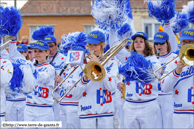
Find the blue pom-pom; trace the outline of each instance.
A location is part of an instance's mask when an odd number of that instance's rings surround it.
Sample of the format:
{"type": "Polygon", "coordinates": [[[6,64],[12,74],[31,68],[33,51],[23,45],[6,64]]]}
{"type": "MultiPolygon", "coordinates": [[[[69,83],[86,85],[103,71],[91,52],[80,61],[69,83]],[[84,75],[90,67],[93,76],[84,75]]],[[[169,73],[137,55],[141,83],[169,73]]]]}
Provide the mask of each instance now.
{"type": "Polygon", "coordinates": [[[117,34],[118,38],[122,40],[128,38],[132,38],[130,37],[134,34],[133,33],[131,26],[127,23],[125,23],[125,24],[121,26],[121,27],[117,32],[117,34]]]}
{"type": "Polygon", "coordinates": [[[186,14],[182,14],[178,12],[177,12],[174,18],[172,20],[171,18],[170,24],[171,22],[171,26],[172,28],[174,33],[177,33],[181,32],[184,28],[187,28],[188,24],[188,19],[186,14]]]}
{"type": "Polygon", "coordinates": [[[1,12],[0,19],[0,35],[3,36],[8,35],[12,36],[16,36],[19,31],[21,28],[23,22],[22,21],[22,16],[19,11],[19,10],[13,7],[9,7],[3,8],[1,5],[0,7],[0,14],[1,12]]]}
{"type": "Polygon", "coordinates": [[[32,37],[34,40],[44,40],[45,37],[49,35],[54,35],[54,27],[47,25],[49,26],[42,26],[37,30],[36,30],[33,32],[32,37]]]}
{"type": "Polygon", "coordinates": [[[140,54],[136,54],[132,52],[132,54],[127,60],[126,64],[122,66],[119,67],[119,73],[125,76],[125,83],[127,83],[131,81],[136,81],[141,83],[142,84],[148,84],[152,82],[155,78],[153,74],[152,68],[152,64],[151,62],[146,60],[144,56],[140,54]]]}
{"type": "Polygon", "coordinates": [[[69,33],[67,36],[63,37],[62,38],[61,48],[63,49],[63,53],[66,57],[68,50],[73,49],[71,50],[76,50],[85,51],[83,52],[88,53],[87,49],[85,47],[87,43],[84,41],[88,38],[85,37],[87,37],[85,33],[83,32],[71,32],[73,33],[69,33]]]}
{"type": "Polygon", "coordinates": [[[188,21],[193,24],[194,24],[194,7],[192,10],[191,8],[188,12],[188,19],[189,17],[188,21]]]}
{"type": "Polygon", "coordinates": [[[155,16],[156,18],[159,22],[166,21],[167,21],[174,17],[175,13],[175,3],[174,5],[175,0],[163,0],[161,1],[149,1],[148,4],[149,15],[150,17],[155,16]]]}
{"type": "Polygon", "coordinates": [[[24,76],[21,69],[20,68],[20,64],[14,63],[12,63],[14,71],[13,69],[13,75],[11,80],[9,84],[9,86],[12,91],[19,92],[22,88],[22,81],[24,76]]]}

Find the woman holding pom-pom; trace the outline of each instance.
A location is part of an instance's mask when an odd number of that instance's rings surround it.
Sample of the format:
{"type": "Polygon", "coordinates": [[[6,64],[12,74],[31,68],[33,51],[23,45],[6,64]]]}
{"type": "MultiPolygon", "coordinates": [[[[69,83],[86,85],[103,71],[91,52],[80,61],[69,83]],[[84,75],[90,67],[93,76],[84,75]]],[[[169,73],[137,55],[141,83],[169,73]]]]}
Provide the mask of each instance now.
{"type": "MultiPolygon", "coordinates": [[[[51,65],[47,63],[48,49],[49,47],[47,43],[43,41],[37,41],[34,45],[34,52],[35,60],[36,60],[34,64],[29,64],[29,62],[26,62],[30,65],[34,75],[36,77],[35,84],[35,85],[32,92],[27,94],[26,101],[26,106],[24,112],[24,121],[52,121],[54,120],[54,116],[52,106],[54,102],[54,101],[51,94],[54,87],[55,69],[51,65]]],[[[15,55],[15,59],[23,59],[25,63],[25,59],[24,56],[20,54],[17,50],[16,43],[14,42],[10,44],[10,56],[11,56],[15,55]]]]}
{"type": "Polygon", "coordinates": [[[124,124],[125,128],[156,128],[157,122],[158,111],[158,107],[156,99],[158,95],[157,85],[157,81],[153,75],[153,71],[157,69],[160,65],[155,55],[152,47],[148,42],[148,35],[143,32],[137,32],[136,34],[131,37],[133,41],[130,48],[131,54],[128,58],[124,55],[129,55],[129,52],[122,54],[125,56],[121,56],[117,55],[118,59],[121,60],[126,60],[121,58],[127,58],[127,63],[119,68],[119,72],[125,76],[126,88],[125,96],[126,100],[123,108],[124,110],[124,124]]]}

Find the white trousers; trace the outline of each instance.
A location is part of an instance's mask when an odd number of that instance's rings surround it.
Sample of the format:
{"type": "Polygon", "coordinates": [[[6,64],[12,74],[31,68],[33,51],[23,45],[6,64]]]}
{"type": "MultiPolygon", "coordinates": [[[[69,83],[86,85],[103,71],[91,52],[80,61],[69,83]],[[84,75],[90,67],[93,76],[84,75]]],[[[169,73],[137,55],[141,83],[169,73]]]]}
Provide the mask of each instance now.
{"type": "Polygon", "coordinates": [[[73,128],[76,129],[80,128],[80,121],[78,113],[78,106],[62,106],[60,105],[61,110],[60,111],[60,118],[62,122],[62,128],[67,129],[73,128]]]}
{"type": "Polygon", "coordinates": [[[126,101],[123,108],[124,110],[124,124],[125,128],[135,129],[146,128],[153,128],[153,129],[157,127],[157,120],[158,112],[159,108],[156,100],[153,100],[153,101],[142,103],[136,103],[128,102],[126,101]]]}
{"type": "Polygon", "coordinates": [[[6,121],[5,120],[5,116],[1,116],[3,117],[0,117],[0,127],[3,128],[5,127],[2,126],[2,122],[6,121]]]}
{"type": "Polygon", "coordinates": [[[60,104],[55,101],[54,102],[54,103],[52,107],[53,108],[54,116],[54,121],[61,121],[60,116],[60,104]]]}
{"type": "Polygon", "coordinates": [[[194,127],[194,114],[175,114],[174,112],[173,117],[173,128],[175,129],[179,128],[184,129],[193,129],[194,127]]]}
{"type": "Polygon", "coordinates": [[[86,129],[88,128],[91,129],[91,128],[98,129],[96,128],[100,129],[107,128],[112,129],[113,127],[113,116],[108,116],[110,117],[100,117],[94,118],[80,119],[81,129],[86,129]]]}
{"type": "Polygon", "coordinates": [[[168,129],[171,128],[169,129],[173,128],[172,120],[173,112],[173,104],[172,95],[159,95],[157,99],[157,100],[159,107],[158,119],[157,124],[157,128],[166,128],[168,129]]]}
{"type": "Polygon", "coordinates": [[[26,105],[26,101],[6,101],[6,117],[7,121],[24,121],[24,110],[26,105]]]}
{"type": "Polygon", "coordinates": [[[124,128],[124,115],[123,106],[125,102],[125,101],[126,100],[121,98],[121,94],[120,91],[117,91],[114,100],[115,98],[114,102],[115,112],[115,116],[117,117],[118,121],[118,128],[124,128]]]}
{"type": "Polygon", "coordinates": [[[24,112],[24,121],[54,121],[54,115],[52,107],[38,107],[30,106],[26,106],[24,112]]]}

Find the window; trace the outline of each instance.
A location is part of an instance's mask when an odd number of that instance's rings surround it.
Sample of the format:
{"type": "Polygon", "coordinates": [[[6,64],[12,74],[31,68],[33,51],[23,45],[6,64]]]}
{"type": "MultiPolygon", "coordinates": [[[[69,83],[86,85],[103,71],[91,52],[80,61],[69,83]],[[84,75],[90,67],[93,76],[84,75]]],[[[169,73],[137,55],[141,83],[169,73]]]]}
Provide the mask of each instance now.
{"type": "Polygon", "coordinates": [[[157,31],[158,32],[160,25],[160,23],[155,19],[150,19],[152,18],[148,19],[143,19],[143,30],[142,31],[146,33],[147,35],[148,33],[148,36],[149,40],[153,40],[154,35],[157,31]]]}
{"type": "Polygon", "coordinates": [[[92,31],[94,30],[95,26],[93,25],[83,25],[86,27],[84,29],[86,34],[88,34],[92,31]]]}
{"type": "Polygon", "coordinates": [[[37,41],[33,39],[32,36],[33,32],[41,27],[42,26],[30,26],[30,43],[35,43],[37,41]]]}

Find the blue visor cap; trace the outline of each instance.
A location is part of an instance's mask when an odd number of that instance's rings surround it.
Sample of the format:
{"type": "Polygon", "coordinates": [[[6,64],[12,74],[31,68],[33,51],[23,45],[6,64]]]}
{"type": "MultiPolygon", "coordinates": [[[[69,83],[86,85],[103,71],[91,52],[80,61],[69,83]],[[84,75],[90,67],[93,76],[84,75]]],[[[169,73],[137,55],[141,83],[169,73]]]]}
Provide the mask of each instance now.
{"type": "Polygon", "coordinates": [[[34,47],[32,48],[36,48],[42,50],[48,50],[49,48],[48,44],[46,43],[48,42],[42,41],[36,41],[38,42],[34,43],[34,47]]]}
{"type": "Polygon", "coordinates": [[[105,42],[105,35],[103,34],[104,33],[98,30],[94,30],[96,31],[93,31],[89,33],[85,42],[90,43],[95,45],[101,42],[105,42]]]}
{"type": "Polygon", "coordinates": [[[148,35],[146,33],[142,32],[138,32],[131,37],[133,41],[136,37],[142,37],[148,41],[148,35]]]}
{"type": "Polygon", "coordinates": [[[179,39],[180,41],[185,40],[194,40],[194,29],[184,29],[181,34],[181,37],[179,39]]]}
{"type": "Polygon", "coordinates": [[[47,35],[44,39],[45,42],[50,43],[55,42],[56,44],[56,39],[53,35],[49,35],[48,37],[47,35]]]}
{"type": "Polygon", "coordinates": [[[32,44],[28,44],[27,46],[29,49],[33,49],[33,45],[32,44]]]}
{"type": "Polygon", "coordinates": [[[127,44],[126,46],[130,46],[133,41],[131,38],[127,38],[128,43],[127,44]]]}
{"type": "Polygon", "coordinates": [[[17,50],[20,52],[27,51],[28,53],[28,49],[27,45],[23,44],[19,44],[18,46],[17,44],[17,50]]]}
{"type": "Polygon", "coordinates": [[[157,32],[154,36],[154,40],[151,42],[156,43],[165,43],[167,39],[168,41],[169,39],[169,35],[165,32],[157,32]]]}

